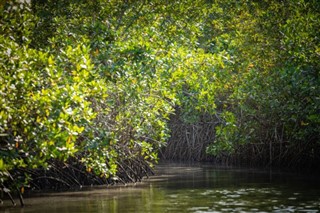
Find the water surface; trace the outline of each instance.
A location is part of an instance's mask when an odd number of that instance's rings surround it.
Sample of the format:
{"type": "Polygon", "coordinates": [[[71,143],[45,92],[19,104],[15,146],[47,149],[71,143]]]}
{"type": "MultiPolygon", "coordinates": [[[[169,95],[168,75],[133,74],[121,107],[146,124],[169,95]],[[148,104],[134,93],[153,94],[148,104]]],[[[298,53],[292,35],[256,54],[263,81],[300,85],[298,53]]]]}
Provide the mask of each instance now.
{"type": "Polygon", "coordinates": [[[98,187],[83,189],[81,191],[73,192],[43,194],[39,197],[25,198],[26,207],[22,208],[19,207],[9,208],[0,207],[0,212],[13,213],[34,213],[38,212],[53,213],[67,213],[72,212],[76,213],[123,212],[137,212],[141,213],[146,212],[191,212],[195,213],[216,212],[320,212],[320,179],[315,176],[301,174],[274,172],[267,170],[262,170],[231,168],[222,168],[203,165],[187,165],[168,164],[158,166],[156,171],[157,175],[144,180],[142,183],[130,184],[126,186],[108,187],[98,187]]]}

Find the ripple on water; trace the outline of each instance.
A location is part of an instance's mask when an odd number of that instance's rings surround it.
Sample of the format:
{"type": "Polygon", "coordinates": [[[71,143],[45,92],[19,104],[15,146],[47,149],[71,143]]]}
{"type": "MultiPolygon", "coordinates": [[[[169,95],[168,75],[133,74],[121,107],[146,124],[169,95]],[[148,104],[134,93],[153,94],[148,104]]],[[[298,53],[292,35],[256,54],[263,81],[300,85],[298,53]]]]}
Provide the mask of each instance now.
{"type": "Polygon", "coordinates": [[[199,194],[205,196],[211,195],[214,195],[215,193],[215,191],[213,190],[207,190],[199,194]]]}
{"type": "Polygon", "coordinates": [[[197,212],[202,211],[207,211],[211,208],[207,207],[192,207],[187,209],[189,210],[187,211],[193,211],[197,212]]]}

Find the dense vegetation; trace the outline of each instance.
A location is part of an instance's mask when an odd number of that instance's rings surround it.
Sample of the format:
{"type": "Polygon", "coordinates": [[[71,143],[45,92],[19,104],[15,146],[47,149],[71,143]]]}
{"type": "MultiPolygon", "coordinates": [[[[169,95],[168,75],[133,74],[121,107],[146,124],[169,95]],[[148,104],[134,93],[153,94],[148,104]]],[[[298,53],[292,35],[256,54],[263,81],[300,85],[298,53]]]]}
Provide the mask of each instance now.
{"type": "Polygon", "coordinates": [[[203,159],[210,155],[212,159],[240,163],[256,162],[261,165],[280,166],[294,166],[319,165],[320,129],[320,82],[319,78],[320,60],[320,4],[318,0],[252,1],[188,1],[109,1],[97,0],[91,1],[44,0],[40,1],[1,1],[0,6],[0,96],[0,188],[6,192],[16,188],[20,193],[27,186],[33,189],[68,187],[76,185],[137,181],[151,172],[150,168],[158,159],[159,149],[166,158],[203,159]],[[167,149],[164,148],[170,136],[170,128],[172,133],[167,149]]]}

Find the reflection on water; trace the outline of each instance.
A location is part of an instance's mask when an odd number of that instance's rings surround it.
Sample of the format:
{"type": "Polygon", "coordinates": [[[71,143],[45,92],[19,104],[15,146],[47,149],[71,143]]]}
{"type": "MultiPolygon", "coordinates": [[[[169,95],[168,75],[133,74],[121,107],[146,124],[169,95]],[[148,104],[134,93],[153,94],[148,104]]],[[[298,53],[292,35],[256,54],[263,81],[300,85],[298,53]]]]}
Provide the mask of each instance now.
{"type": "Polygon", "coordinates": [[[140,183],[133,185],[117,187],[103,187],[87,189],[83,191],[63,193],[48,194],[40,197],[26,199],[27,206],[24,208],[8,208],[0,207],[0,212],[13,213],[33,213],[37,212],[56,213],[79,212],[79,213],[116,212],[189,212],[197,213],[212,212],[320,212],[320,181],[313,177],[294,174],[274,173],[267,171],[236,169],[217,168],[206,166],[178,166],[172,165],[162,165],[157,168],[157,175],[140,183]]]}

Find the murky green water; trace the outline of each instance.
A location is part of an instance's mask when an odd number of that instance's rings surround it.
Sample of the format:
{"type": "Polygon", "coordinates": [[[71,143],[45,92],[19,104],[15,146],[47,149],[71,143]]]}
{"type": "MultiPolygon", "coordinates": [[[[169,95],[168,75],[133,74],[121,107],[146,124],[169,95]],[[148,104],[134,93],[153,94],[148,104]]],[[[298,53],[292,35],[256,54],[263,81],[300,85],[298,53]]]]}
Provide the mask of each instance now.
{"type": "Polygon", "coordinates": [[[57,213],[67,213],[72,212],[76,213],[123,212],[160,212],[192,212],[196,213],[213,212],[320,212],[320,180],[316,177],[302,174],[278,173],[267,171],[242,169],[220,168],[215,168],[207,166],[194,166],[164,165],[157,168],[158,175],[145,180],[144,182],[133,185],[117,187],[105,187],[93,188],[76,192],[48,194],[35,198],[31,198],[25,199],[27,206],[23,208],[18,207],[12,208],[8,208],[0,207],[0,212],[13,213],[17,212],[25,213],[34,212],[57,213]]]}

